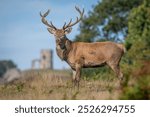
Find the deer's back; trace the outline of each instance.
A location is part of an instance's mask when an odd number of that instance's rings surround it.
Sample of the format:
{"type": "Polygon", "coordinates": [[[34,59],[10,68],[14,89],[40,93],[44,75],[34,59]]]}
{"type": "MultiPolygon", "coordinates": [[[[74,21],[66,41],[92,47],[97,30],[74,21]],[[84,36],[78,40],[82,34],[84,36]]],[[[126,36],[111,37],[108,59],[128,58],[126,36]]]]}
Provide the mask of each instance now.
{"type": "Polygon", "coordinates": [[[73,65],[73,63],[82,62],[85,67],[98,66],[102,64],[107,62],[108,61],[119,60],[123,54],[123,51],[120,45],[119,47],[117,43],[109,42],[102,42],[88,43],[80,42],[76,42],[72,44],[72,48],[68,57],[69,62],[73,65]]]}

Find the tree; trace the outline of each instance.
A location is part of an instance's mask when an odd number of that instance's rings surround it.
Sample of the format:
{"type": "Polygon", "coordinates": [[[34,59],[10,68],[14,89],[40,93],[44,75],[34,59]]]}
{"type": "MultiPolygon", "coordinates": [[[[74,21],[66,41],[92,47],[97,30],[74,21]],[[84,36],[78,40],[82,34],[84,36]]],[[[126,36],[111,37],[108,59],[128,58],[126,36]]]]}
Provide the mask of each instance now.
{"type": "Polygon", "coordinates": [[[130,73],[128,73],[129,78],[128,79],[128,83],[127,87],[124,88],[121,99],[150,99],[150,66],[150,32],[150,0],[143,0],[143,3],[138,7],[133,9],[129,15],[128,30],[129,32],[126,41],[126,46],[128,50],[126,58],[127,61],[130,61],[128,65],[130,70],[130,73]],[[134,84],[134,85],[129,84],[130,81],[134,82],[134,84]]]}
{"type": "Polygon", "coordinates": [[[119,41],[126,37],[128,30],[127,23],[128,25],[128,15],[132,8],[134,8],[138,6],[142,3],[143,0],[100,0],[97,5],[93,7],[93,11],[89,13],[89,16],[85,17],[82,22],[80,26],[80,34],[75,37],[75,40],[78,41],[84,41],[88,42],[107,40],[119,41]]]}
{"type": "Polygon", "coordinates": [[[5,72],[9,69],[14,68],[16,68],[16,65],[10,60],[6,61],[8,60],[2,60],[4,61],[0,61],[0,77],[2,77],[5,72]]]}
{"type": "Polygon", "coordinates": [[[144,0],[143,4],[138,7],[133,9],[129,16],[129,24],[128,22],[129,33],[127,37],[126,44],[126,46],[128,50],[128,59],[130,59],[135,62],[140,60],[150,60],[150,28],[150,0],[144,0]]]}

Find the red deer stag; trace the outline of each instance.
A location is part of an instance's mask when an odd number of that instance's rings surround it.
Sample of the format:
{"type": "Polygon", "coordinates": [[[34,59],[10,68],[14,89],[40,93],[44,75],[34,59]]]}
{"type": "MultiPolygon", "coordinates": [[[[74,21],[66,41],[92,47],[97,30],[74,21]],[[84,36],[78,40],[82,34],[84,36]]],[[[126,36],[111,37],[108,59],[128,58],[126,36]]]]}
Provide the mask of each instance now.
{"type": "Polygon", "coordinates": [[[119,63],[125,51],[125,49],[123,45],[112,42],[96,42],[92,43],[78,42],[73,42],[66,37],[66,34],[70,33],[72,29],[72,25],[73,26],[79,22],[82,18],[83,17],[84,9],[82,11],[77,7],[74,8],[79,12],[80,16],[80,18],[77,17],[76,21],[73,24],[72,22],[72,18],[68,24],[65,23],[61,29],[56,28],[51,21],[49,24],[45,18],[49,13],[49,9],[45,14],[42,15],[40,12],[41,19],[43,23],[47,26],[48,26],[48,31],[55,36],[56,44],[56,48],[57,54],[60,58],[61,59],[65,61],[69,64],[73,71],[73,82],[75,87],[76,85],[79,87],[80,78],[81,74],[81,68],[98,67],[99,67],[106,64],[115,72],[118,78],[123,79],[123,75],[121,71],[120,70],[119,63]]]}

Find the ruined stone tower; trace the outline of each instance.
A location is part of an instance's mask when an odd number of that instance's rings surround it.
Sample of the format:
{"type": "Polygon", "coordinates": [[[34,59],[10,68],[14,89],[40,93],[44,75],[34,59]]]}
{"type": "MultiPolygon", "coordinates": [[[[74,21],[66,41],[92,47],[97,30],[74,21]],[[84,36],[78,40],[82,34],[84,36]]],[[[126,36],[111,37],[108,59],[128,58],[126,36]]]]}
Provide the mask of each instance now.
{"type": "Polygon", "coordinates": [[[41,50],[40,57],[40,68],[43,69],[53,69],[53,65],[52,54],[52,50],[47,50],[43,49],[45,50],[41,50]]]}
{"type": "Polygon", "coordinates": [[[32,69],[36,69],[36,62],[37,64],[38,62],[38,66],[37,70],[38,68],[43,69],[53,69],[53,51],[48,49],[43,49],[42,51],[41,49],[40,55],[40,59],[36,59],[32,60],[31,67],[32,65],[32,69]]]}

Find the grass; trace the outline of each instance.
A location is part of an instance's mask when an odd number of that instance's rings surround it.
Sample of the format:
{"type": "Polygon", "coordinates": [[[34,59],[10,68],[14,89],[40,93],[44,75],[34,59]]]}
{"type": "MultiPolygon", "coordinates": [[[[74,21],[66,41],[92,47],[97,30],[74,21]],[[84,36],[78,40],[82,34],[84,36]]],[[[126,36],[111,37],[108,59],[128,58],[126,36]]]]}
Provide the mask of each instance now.
{"type": "Polygon", "coordinates": [[[59,100],[65,100],[70,99],[68,100],[83,99],[88,99],[86,100],[95,99],[95,100],[102,99],[118,99],[120,92],[119,87],[119,83],[117,79],[99,80],[94,80],[92,79],[88,80],[82,79],[80,83],[80,88],[79,90],[72,88],[71,75],[71,73],[67,71],[60,71],[40,70],[28,70],[30,71],[25,71],[22,80],[17,80],[11,83],[3,85],[0,85],[0,99],[16,99],[20,100],[24,99],[28,100],[37,99],[35,100],[43,99],[47,99],[52,100],[50,99],[59,100]]]}

